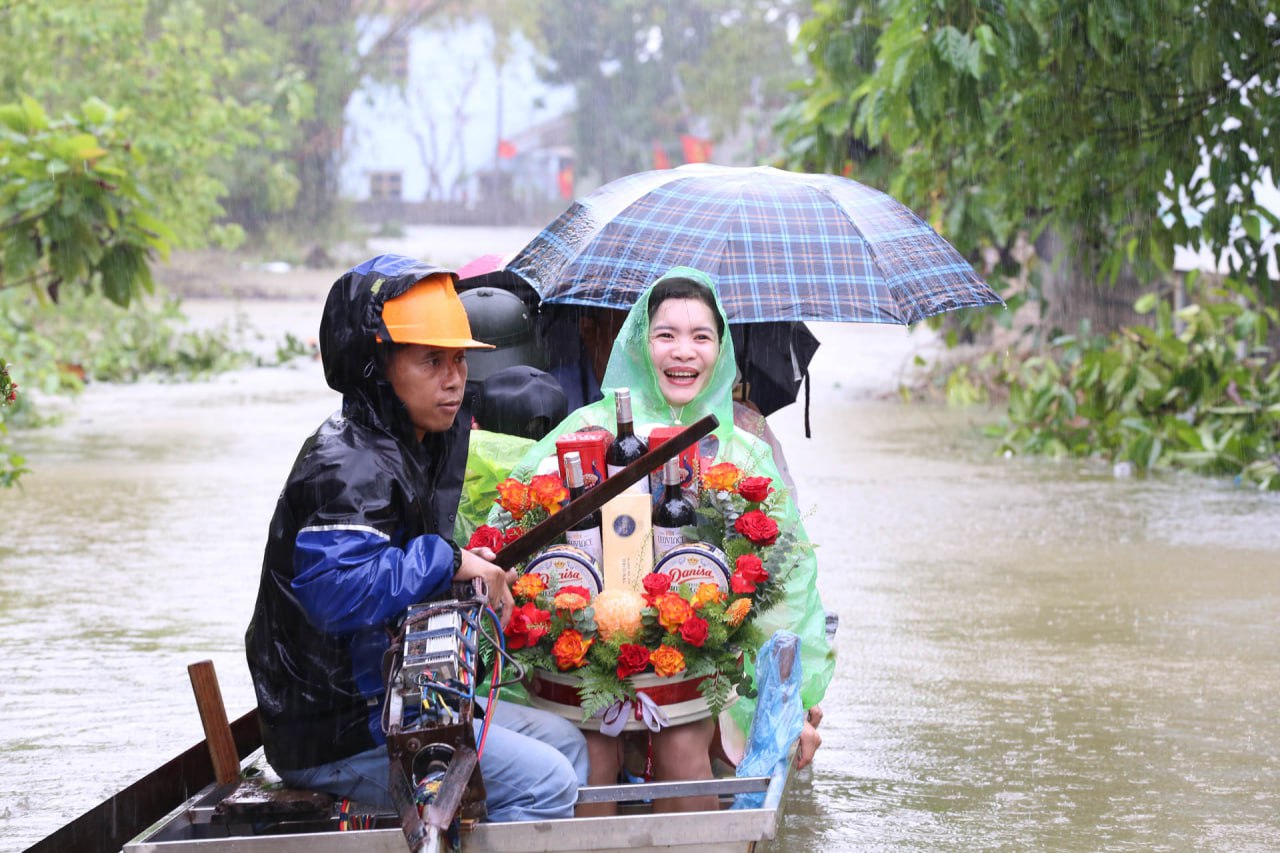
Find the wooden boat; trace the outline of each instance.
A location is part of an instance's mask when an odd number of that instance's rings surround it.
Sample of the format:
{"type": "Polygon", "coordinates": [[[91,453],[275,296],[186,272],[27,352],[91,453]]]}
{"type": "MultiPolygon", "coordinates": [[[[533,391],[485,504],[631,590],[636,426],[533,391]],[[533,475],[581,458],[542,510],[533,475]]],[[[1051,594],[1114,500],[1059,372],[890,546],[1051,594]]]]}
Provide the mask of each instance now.
{"type": "MultiPolygon", "coordinates": [[[[26,853],[261,853],[404,853],[408,848],[398,815],[391,810],[366,816],[368,829],[345,829],[340,806],[328,795],[284,789],[264,759],[255,710],[228,724],[211,662],[205,661],[188,667],[207,738],[28,849],[26,853]]],[[[592,851],[753,851],[774,838],[782,818],[786,792],[794,764],[793,758],[770,776],[732,777],[701,781],[587,787],[579,790],[579,803],[619,802],[617,816],[506,823],[479,822],[463,828],[461,850],[512,853],[592,851]],[[717,795],[720,810],[682,813],[653,813],[652,803],[670,797],[717,795]],[[753,807],[731,808],[738,796],[751,797],[753,807]]]]}
{"type": "MultiPolygon", "coordinates": [[[[790,768],[771,777],[729,778],[701,782],[657,783],[583,788],[578,802],[620,801],[618,816],[506,823],[479,823],[461,832],[462,851],[526,852],[561,851],[751,851],[774,837],[779,827],[790,768]],[[711,793],[721,796],[722,810],[655,815],[646,800],[711,793]],[[758,808],[727,809],[736,793],[763,792],[764,801],[758,808]]],[[[403,853],[408,848],[396,814],[377,814],[370,829],[340,831],[338,809],[330,802],[271,801],[271,795],[251,782],[262,769],[260,751],[246,762],[245,781],[230,786],[211,784],[183,803],[157,823],[124,845],[124,853],[349,853],[403,853]]]]}

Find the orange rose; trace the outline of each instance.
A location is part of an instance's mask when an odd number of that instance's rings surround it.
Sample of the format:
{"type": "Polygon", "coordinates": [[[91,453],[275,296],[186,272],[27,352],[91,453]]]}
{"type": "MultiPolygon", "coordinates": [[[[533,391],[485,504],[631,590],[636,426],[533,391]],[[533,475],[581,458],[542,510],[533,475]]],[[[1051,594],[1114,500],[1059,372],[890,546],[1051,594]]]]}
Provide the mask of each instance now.
{"type": "Polygon", "coordinates": [[[527,486],[515,478],[508,478],[497,484],[496,489],[499,495],[496,502],[516,520],[520,520],[532,506],[531,497],[527,486]]]}
{"type": "Polygon", "coordinates": [[[654,667],[656,674],[661,677],[667,677],[685,671],[686,666],[684,657],[680,651],[664,644],[650,654],[650,662],[654,667]]]}
{"type": "Polygon", "coordinates": [[[557,475],[552,474],[533,476],[529,487],[530,499],[532,503],[542,507],[549,514],[557,513],[569,495],[568,491],[557,475]]]}
{"type": "Polygon", "coordinates": [[[553,605],[560,614],[581,610],[588,605],[589,601],[587,597],[576,592],[558,592],[553,599],[553,605]]]}
{"type": "Polygon", "coordinates": [[[703,475],[703,482],[705,487],[714,491],[733,491],[743,476],[742,471],[730,462],[722,462],[709,467],[703,475]]]}
{"type": "Polygon", "coordinates": [[[585,661],[585,656],[593,643],[594,639],[584,639],[578,631],[571,629],[567,629],[561,633],[554,643],[551,652],[559,669],[563,671],[581,667],[585,661]]]}
{"type": "Polygon", "coordinates": [[[725,617],[728,624],[735,627],[741,624],[751,609],[751,600],[747,598],[743,598],[735,601],[726,609],[725,617]]]}
{"type": "Polygon", "coordinates": [[[512,587],[512,591],[515,596],[529,599],[533,599],[547,588],[545,580],[540,574],[525,574],[520,577],[512,587]]]}
{"type": "Polygon", "coordinates": [[[691,605],[696,609],[701,609],[709,604],[724,601],[727,596],[715,583],[703,583],[698,586],[691,605]]]}
{"type": "Polygon", "coordinates": [[[677,632],[683,623],[694,614],[689,602],[679,595],[674,593],[665,593],[654,602],[658,612],[658,619],[663,628],[670,632],[677,632]]]}

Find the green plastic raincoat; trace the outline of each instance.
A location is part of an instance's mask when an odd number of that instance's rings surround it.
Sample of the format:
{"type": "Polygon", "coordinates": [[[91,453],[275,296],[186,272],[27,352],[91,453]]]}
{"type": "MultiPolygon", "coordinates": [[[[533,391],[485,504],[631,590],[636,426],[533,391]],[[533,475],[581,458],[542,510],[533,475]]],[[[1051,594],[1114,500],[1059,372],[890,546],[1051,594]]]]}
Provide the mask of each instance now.
{"type": "MultiPolygon", "coordinates": [[[[634,421],[640,434],[653,424],[688,425],[711,412],[718,417],[716,461],[730,461],[752,475],[773,477],[775,487],[786,488],[767,443],[734,425],[732,390],[737,375],[732,339],[725,334],[711,378],[697,397],[681,409],[673,409],[662,397],[648,347],[649,328],[648,307],[652,284],[632,307],[612,349],[602,385],[604,399],[574,411],[526,454],[510,474],[527,482],[545,458],[555,453],[555,438],[590,424],[613,428],[616,420],[613,388],[629,387],[634,421]]],[[[816,587],[816,557],[808,549],[786,581],[785,595],[774,607],[758,616],[754,622],[766,636],[785,627],[802,639],[802,698],[805,709],[819,703],[834,672],[834,652],[826,637],[825,612],[816,587]]],[[[739,700],[720,717],[727,752],[732,756],[748,731],[756,702],[744,698],[739,700]]],[[[792,530],[803,544],[809,541],[793,498],[788,495],[782,505],[782,517],[777,519],[783,529],[792,530]]],[[[711,277],[688,267],[675,267],[657,281],[680,276],[704,283],[715,296],[718,313],[728,322],[711,277]]],[[[490,523],[498,523],[500,510],[490,515],[490,523]]]]}
{"type": "Polygon", "coordinates": [[[512,467],[527,454],[534,443],[531,439],[486,430],[472,429],[466,471],[458,508],[454,540],[460,544],[466,545],[478,526],[484,524],[498,494],[497,484],[507,477],[512,467]]]}

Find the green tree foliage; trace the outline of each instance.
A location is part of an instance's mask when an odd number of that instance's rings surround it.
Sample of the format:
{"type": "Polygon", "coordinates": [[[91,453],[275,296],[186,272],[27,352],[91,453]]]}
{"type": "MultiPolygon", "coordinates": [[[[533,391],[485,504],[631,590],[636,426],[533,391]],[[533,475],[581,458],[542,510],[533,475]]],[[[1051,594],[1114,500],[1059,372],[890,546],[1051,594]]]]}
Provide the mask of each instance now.
{"type": "Polygon", "coordinates": [[[549,82],[574,85],[579,102],[575,118],[576,149],[581,167],[602,182],[654,167],[654,146],[676,143],[682,134],[716,138],[737,130],[744,121],[766,127],[786,89],[801,73],[791,55],[787,27],[807,11],[807,3],[758,0],[693,0],[676,4],[651,0],[547,0],[540,5],[540,39],[553,65],[543,75],[549,82]]]}
{"type": "MultiPolygon", "coordinates": [[[[286,74],[257,77],[266,63],[262,52],[248,49],[227,50],[218,20],[206,15],[205,4],[188,0],[96,0],[92,4],[68,0],[0,0],[0,44],[0,104],[31,97],[53,116],[77,109],[91,97],[121,109],[115,121],[120,138],[141,156],[131,171],[138,187],[145,187],[152,214],[166,223],[176,247],[199,247],[211,241],[231,246],[243,237],[240,227],[224,221],[220,200],[228,190],[220,163],[236,163],[239,152],[259,146],[278,147],[284,121],[299,102],[293,95],[299,79],[286,74]]],[[[257,175],[250,178],[270,185],[269,176],[257,175]]]]}
{"type": "Polygon", "coordinates": [[[965,254],[989,246],[1008,251],[1019,229],[1079,235],[1074,250],[1086,260],[1085,270],[1109,281],[1129,266],[1146,282],[1171,269],[1174,245],[1200,245],[1235,259],[1236,277],[1250,279],[1264,296],[1274,295],[1265,273],[1265,258],[1277,250],[1264,241],[1277,218],[1257,203],[1255,185],[1280,158],[1280,69],[1280,24],[1273,4],[1260,0],[1141,0],[1033,0],[1013,4],[994,0],[822,0],[800,35],[815,73],[784,122],[792,165],[839,171],[859,148],[882,147],[894,158],[889,191],[928,215],[965,254]]]}
{"type": "Polygon", "coordinates": [[[852,167],[923,212],[970,259],[994,248],[1012,268],[1011,251],[1020,233],[1066,240],[1072,274],[1101,301],[1106,295],[1094,285],[1126,280],[1167,291],[1176,246],[1204,247],[1232,267],[1223,289],[1200,288],[1190,307],[1177,311],[1149,295],[1138,304],[1155,322],[1095,336],[1085,324],[1079,334],[1062,336],[1025,362],[1018,354],[963,367],[947,381],[953,396],[974,396],[984,367],[998,367],[986,380],[1010,392],[1004,449],[1057,455],[1098,456],[1148,469],[1183,466],[1276,487],[1280,427],[1275,350],[1277,288],[1266,272],[1276,261],[1277,216],[1259,203],[1257,191],[1280,158],[1280,22],[1273,4],[1248,0],[1150,2],[1146,0],[1031,0],[1015,4],[984,0],[822,0],[799,38],[816,71],[782,121],[790,164],[836,171],[852,167]]]}
{"type": "MultiPolygon", "coordinates": [[[[69,0],[0,0],[0,201],[0,360],[7,376],[48,393],[75,392],[84,376],[122,378],[155,368],[178,373],[232,363],[237,356],[224,338],[181,338],[170,326],[177,308],[140,305],[131,314],[120,311],[151,290],[150,262],[171,248],[234,243],[242,237],[238,226],[224,220],[220,201],[227,190],[216,164],[231,162],[248,146],[275,146],[281,123],[295,103],[298,80],[279,74],[253,80],[268,55],[247,49],[228,51],[201,4],[190,0],[97,0],[92,4],[69,0]],[[73,355],[75,331],[116,332],[95,343],[92,357],[73,355]],[[99,313],[65,310],[65,305],[103,304],[99,313]],[[60,318],[72,326],[52,333],[45,322],[60,318]]],[[[11,422],[39,422],[26,395],[0,409],[0,484],[11,485],[23,471],[22,460],[3,443],[11,422]]]]}
{"type": "Polygon", "coordinates": [[[120,134],[120,125],[129,119],[95,98],[85,103],[80,113],[52,122],[38,103],[29,97],[18,104],[0,105],[0,169],[6,178],[0,186],[0,289],[26,286],[56,297],[63,284],[94,286],[117,304],[126,305],[142,291],[152,289],[147,256],[154,251],[166,255],[173,231],[156,217],[148,192],[135,176],[146,171],[145,156],[120,134]]]}

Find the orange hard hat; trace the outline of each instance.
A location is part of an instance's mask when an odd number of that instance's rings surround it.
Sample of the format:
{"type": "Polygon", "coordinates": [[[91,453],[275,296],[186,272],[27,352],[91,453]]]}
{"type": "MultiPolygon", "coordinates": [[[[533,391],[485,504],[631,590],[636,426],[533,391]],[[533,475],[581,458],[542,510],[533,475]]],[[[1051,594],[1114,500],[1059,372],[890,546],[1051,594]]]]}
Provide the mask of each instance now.
{"type": "MultiPolygon", "coordinates": [[[[448,348],[474,348],[493,349],[492,345],[474,340],[465,308],[456,292],[452,275],[440,272],[424,278],[402,294],[386,301],[382,310],[383,325],[392,343],[409,343],[448,348]]],[[[384,342],[380,333],[376,340],[384,342]]]]}

